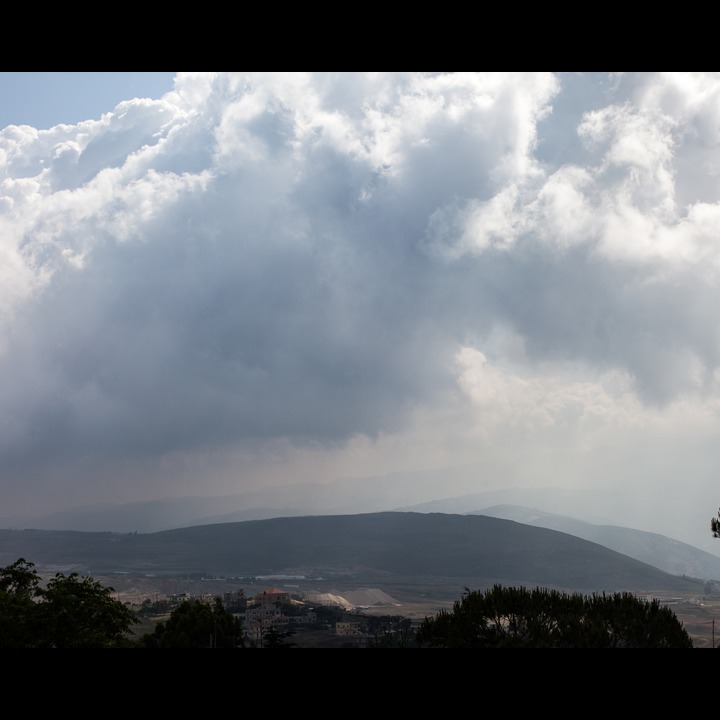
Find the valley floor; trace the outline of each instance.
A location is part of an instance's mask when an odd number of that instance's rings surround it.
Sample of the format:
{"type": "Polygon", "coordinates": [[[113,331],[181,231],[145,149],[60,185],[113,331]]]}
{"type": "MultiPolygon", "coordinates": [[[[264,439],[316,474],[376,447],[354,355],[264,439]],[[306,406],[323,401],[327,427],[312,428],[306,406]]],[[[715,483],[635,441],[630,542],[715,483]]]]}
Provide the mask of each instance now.
{"type": "MultiPolygon", "coordinates": [[[[114,589],[114,597],[126,603],[140,604],[146,599],[153,601],[184,593],[191,597],[206,595],[221,595],[242,588],[247,599],[271,587],[278,587],[302,598],[309,604],[334,605],[346,610],[354,610],[366,615],[389,615],[417,619],[435,615],[441,609],[451,609],[455,600],[461,599],[463,587],[447,588],[442,594],[435,584],[427,586],[388,585],[384,587],[363,587],[348,583],[345,587],[336,580],[325,585],[314,581],[312,585],[297,581],[254,580],[242,583],[212,579],[134,577],[115,575],[95,578],[104,585],[114,589]]],[[[665,602],[675,613],[692,639],[695,648],[711,648],[720,646],[720,599],[672,598],[665,602]]],[[[314,642],[323,647],[343,647],[343,638],[334,639],[328,632],[315,637],[310,633],[304,633],[296,638],[300,647],[312,647],[314,642]]]]}

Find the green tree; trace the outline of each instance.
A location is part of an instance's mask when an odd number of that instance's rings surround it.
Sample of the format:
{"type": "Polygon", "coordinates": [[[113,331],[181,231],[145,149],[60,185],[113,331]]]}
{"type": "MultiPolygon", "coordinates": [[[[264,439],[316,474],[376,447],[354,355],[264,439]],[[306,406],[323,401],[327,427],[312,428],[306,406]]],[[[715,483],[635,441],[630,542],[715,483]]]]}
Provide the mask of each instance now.
{"type": "Polygon", "coordinates": [[[230,613],[226,611],[220,598],[216,597],[211,605],[199,600],[184,600],[171,614],[167,621],[158,623],[153,633],[143,634],[141,641],[144,647],[155,648],[231,648],[244,647],[244,638],[241,621],[230,613]]]}
{"type": "Polygon", "coordinates": [[[368,648],[410,648],[417,647],[415,632],[412,627],[412,621],[408,618],[401,616],[371,616],[366,619],[369,633],[373,636],[369,643],[368,648]]]}
{"type": "Polygon", "coordinates": [[[140,621],[130,609],[112,597],[113,588],[103,586],[89,577],[81,578],[76,572],[69,575],[58,573],[44,587],[33,563],[21,558],[11,565],[0,569],[0,647],[29,648],[104,648],[133,645],[130,638],[132,625],[140,621]]]}
{"type": "Polygon", "coordinates": [[[415,634],[408,626],[394,631],[387,630],[375,635],[373,639],[369,642],[368,648],[411,648],[418,647],[415,634]]]}
{"type": "Polygon", "coordinates": [[[122,647],[131,644],[128,638],[132,625],[139,621],[136,615],[126,606],[112,597],[113,588],[104,586],[91,577],[82,577],[76,572],[67,575],[60,573],[50,580],[42,594],[42,601],[38,605],[38,616],[40,623],[41,645],[46,647],[69,648],[97,648],[122,647]]]}
{"type": "Polygon", "coordinates": [[[295,634],[293,629],[281,630],[273,624],[263,628],[261,646],[263,648],[286,648],[295,647],[298,645],[289,639],[295,634]]]}
{"type": "Polygon", "coordinates": [[[35,646],[37,642],[35,637],[37,628],[36,614],[37,609],[35,599],[39,595],[40,578],[32,563],[20,558],[15,563],[0,569],[0,648],[22,648],[35,646]]]}
{"type": "Polygon", "coordinates": [[[455,602],[452,611],[442,610],[434,617],[424,619],[415,637],[419,647],[474,648],[510,647],[541,648],[693,648],[692,641],[673,611],[656,600],[649,601],[637,598],[629,593],[582,595],[578,593],[568,594],[540,588],[532,589],[496,586],[484,592],[466,590],[461,600],[455,602]]]}
{"type": "Polygon", "coordinates": [[[720,509],[717,516],[711,519],[711,531],[714,538],[720,538],[720,509]]]}

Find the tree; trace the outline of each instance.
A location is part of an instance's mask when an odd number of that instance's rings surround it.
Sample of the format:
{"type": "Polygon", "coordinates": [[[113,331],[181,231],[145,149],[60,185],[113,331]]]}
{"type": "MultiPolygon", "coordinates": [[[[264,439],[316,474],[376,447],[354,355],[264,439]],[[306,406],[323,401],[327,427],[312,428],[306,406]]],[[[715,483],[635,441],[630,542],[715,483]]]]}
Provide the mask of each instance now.
{"type": "Polygon", "coordinates": [[[711,531],[714,538],[720,538],[720,509],[717,516],[711,519],[711,531]]]}
{"type": "Polygon", "coordinates": [[[0,569],[0,647],[27,648],[98,648],[121,647],[133,644],[129,638],[132,626],[139,621],[130,609],[112,597],[113,588],[104,586],[90,577],[81,578],[77,573],[66,574],[58,573],[44,587],[33,563],[21,558],[13,564],[0,569]]]}
{"type": "Polygon", "coordinates": [[[35,646],[36,642],[34,637],[37,628],[35,599],[39,592],[40,578],[32,563],[21,558],[14,563],[0,570],[0,648],[22,648],[35,646]]]}
{"type": "Polygon", "coordinates": [[[145,647],[156,648],[233,648],[244,647],[244,638],[241,621],[225,609],[220,598],[216,597],[211,605],[199,600],[184,600],[171,614],[167,621],[158,623],[153,632],[142,636],[141,641],[145,647]]]}
{"type": "Polygon", "coordinates": [[[293,629],[281,630],[272,623],[262,630],[261,648],[286,648],[297,647],[297,644],[288,639],[295,634],[293,629]]]}
{"type": "Polygon", "coordinates": [[[413,648],[418,646],[415,634],[409,626],[393,631],[387,630],[375,635],[368,645],[369,648],[379,648],[383,649],[392,648],[413,648]]]}
{"type": "Polygon", "coordinates": [[[418,646],[454,648],[545,648],[693,648],[692,640],[672,611],[655,600],[649,601],[637,598],[630,593],[621,593],[584,596],[578,593],[569,594],[538,588],[532,590],[496,585],[484,592],[466,590],[461,600],[455,602],[452,611],[442,610],[433,618],[425,618],[416,635],[418,646]]]}
{"type": "Polygon", "coordinates": [[[112,598],[113,587],[105,587],[91,577],[80,577],[78,573],[74,572],[69,575],[59,573],[48,582],[38,606],[38,616],[40,623],[41,646],[61,648],[103,648],[122,647],[131,644],[128,638],[132,625],[140,621],[127,606],[112,598]]]}
{"type": "Polygon", "coordinates": [[[374,616],[366,619],[369,632],[374,636],[367,647],[374,648],[410,648],[417,647],[412,620],[402,616],[389,616],[374,616]]]}

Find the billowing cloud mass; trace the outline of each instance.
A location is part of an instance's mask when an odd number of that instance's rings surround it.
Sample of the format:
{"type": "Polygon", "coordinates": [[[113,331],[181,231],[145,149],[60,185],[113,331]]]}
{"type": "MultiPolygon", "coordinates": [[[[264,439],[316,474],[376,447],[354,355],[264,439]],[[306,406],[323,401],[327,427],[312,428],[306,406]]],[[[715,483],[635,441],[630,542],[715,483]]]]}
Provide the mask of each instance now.
{"type": "Polygon", "coordinates": [[[446,494],[512,484],[631,487],[644,494],[659,531],[673,537],[673,512],[703,539],[720,498],[716,476],[720,406],[720,73],[178,73],[173,90],[158,100],[129,99],[99,119],[42,130],[12,125],[0,130],[0,481],[6,509],[28,513],[84,503],[233,492],[262,485],[472,465],[494,458],[493,472],[446,494]]]}

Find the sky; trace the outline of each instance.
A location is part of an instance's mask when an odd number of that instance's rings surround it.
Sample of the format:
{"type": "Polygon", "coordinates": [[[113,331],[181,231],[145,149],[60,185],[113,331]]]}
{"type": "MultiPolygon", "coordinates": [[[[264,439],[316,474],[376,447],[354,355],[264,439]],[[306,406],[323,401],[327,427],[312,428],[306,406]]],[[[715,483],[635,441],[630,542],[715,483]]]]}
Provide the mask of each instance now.
{"type": "Polygon", "coordinates": [[[0,73],[0,497],[6,513],[44,513],[78,505],[232,493],[269,486],[418,472],[437,475],[438,497],[513,486],[609,489],[643,499],[642,527],[703,546],[720,500],[720,73],[135,73],[0,73]]]}

